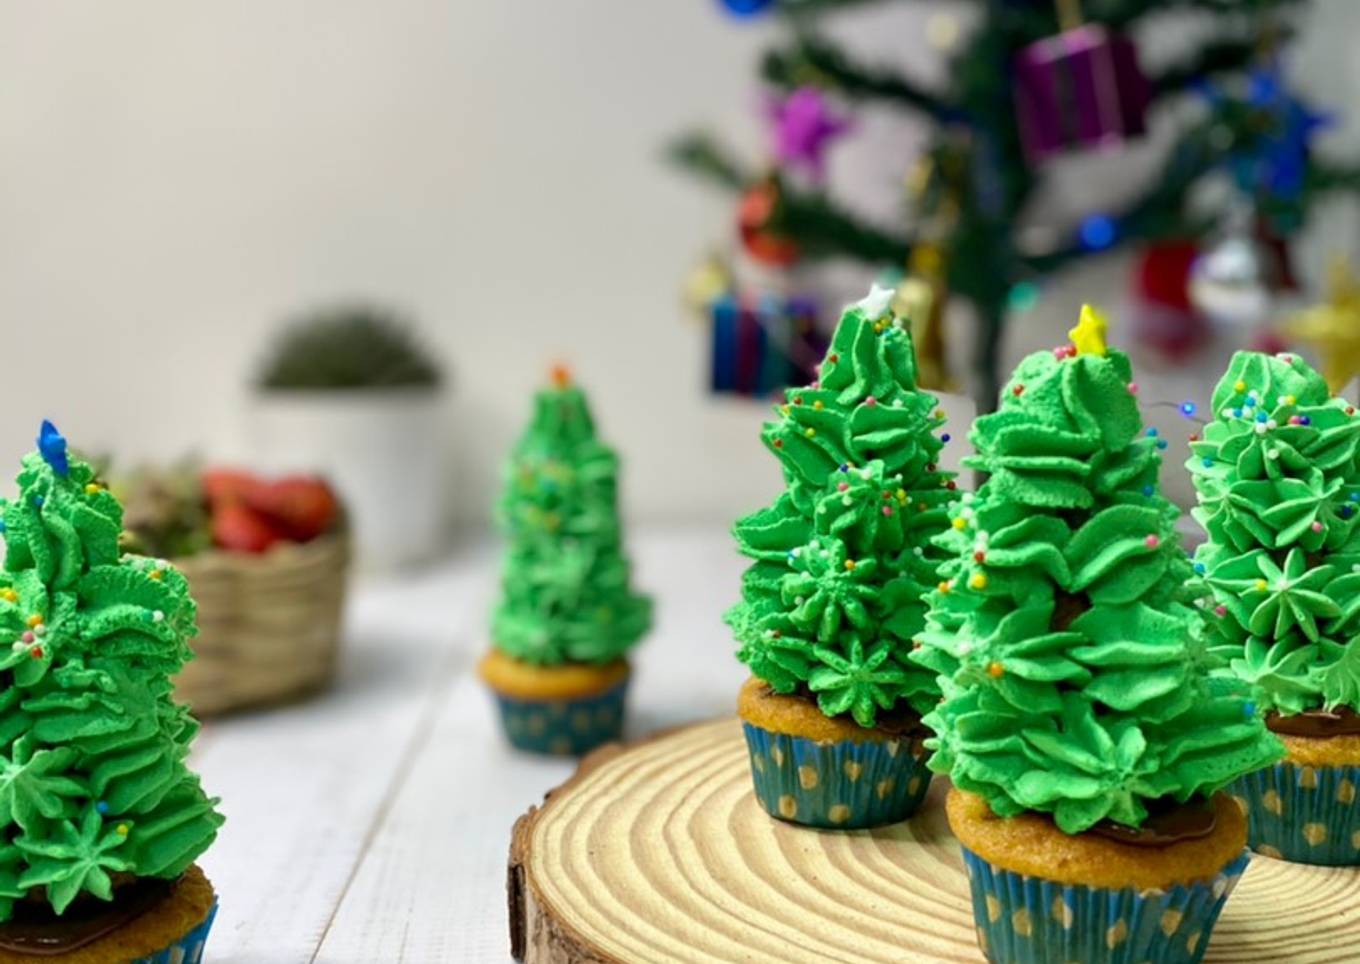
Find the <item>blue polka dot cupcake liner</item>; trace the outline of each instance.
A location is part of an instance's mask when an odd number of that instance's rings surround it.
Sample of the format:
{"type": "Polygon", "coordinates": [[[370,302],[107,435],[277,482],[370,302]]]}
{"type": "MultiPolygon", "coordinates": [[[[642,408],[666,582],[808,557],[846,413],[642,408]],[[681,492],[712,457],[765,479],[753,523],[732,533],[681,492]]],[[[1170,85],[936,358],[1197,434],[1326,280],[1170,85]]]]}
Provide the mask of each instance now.
{"type": "Polygon", "coordinates": [[[824,742],[778,733],[743,722],[757,799],[770,816],[805,826],[838,829],[861,829],[896,823],[911,817],[926,795],[931,775],[924,762],[925,751],[906,739],[824,742]]]}
{"type": "Polygon", "coordinates": [[[151,955],[136,959],[129,964],[199,964],[203,959],[207,938],[218,909],[215,903],[203,921],[173,944],[151,955]]]}
{"type": "Polygon", "coordinates": [[[510,743],[518,749],[529,752],[565,756],[580,756],[606,743],[619,740],[622,736],[628,679],[625,679],[608,690],[585,697],[542,700],[521,699],[495,692],[504,730],[510,743]]]}
{"type": "Polygon", "coordinates": [[[1248,817],[1248,846],[1263,855],[1295,862],[1320,865],[1360,865],[1360,808],[1357,804],[1357,789],[1360,785],[1360,766],[1302,766],[1285,761],[1238,778],[1228,789],[1248,817]]]}
{"type": "Polygon", "coordinates": [[[1161,890],[1112,889],[1066,884],[1020,874],[997,867],[965,847],[962,852],[970,884],[979,945],[989,961],[1010,964],[1050,964],[1077,960],[1089,964],[1194,964],[1203,958],[1213,929],[1226,901],[1248,865],[1249,852],[1245,850],[1207,882],[1161,890]]]}

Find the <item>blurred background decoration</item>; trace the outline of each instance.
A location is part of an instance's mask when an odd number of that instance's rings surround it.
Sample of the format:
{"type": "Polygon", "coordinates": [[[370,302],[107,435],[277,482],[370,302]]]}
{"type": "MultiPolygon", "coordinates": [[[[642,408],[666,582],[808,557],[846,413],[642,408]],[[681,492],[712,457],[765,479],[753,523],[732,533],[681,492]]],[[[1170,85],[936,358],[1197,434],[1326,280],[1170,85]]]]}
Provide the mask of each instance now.
{"type": "Polygon", "coordinates": [[[332,480],[351,510],[357,560],[365,567],[387,568],[429,561],[445,546],[447,467],[443,369],[416,335],[413,322],[392,309],[361,301],[317,308],[287,321],[263,360],[255,382],[256,391],[251,408],[255,463],[271,472],[317,472],[332,480]]]}
{"type": "Polygon", "coordinates": [[[766,395],[770,387],[759,379],[719,377],[763,338],[778,342],[783,316],[758,309],[769,297],[829,306],[815,322],[828,327],[840,302],[816,290],[815,264],[840,258],[861,262],[899,278],[900,304],[911,304],[927,387],[944,388],[966,374],[981,411],[996,403],[1006,324],[1035,308],[1050,275],[1121,246],[1137,249],[1129,302],[1132,336],[1172,363],[1184,363],[1217,323],[1242,347],[1277,345],[1277,295],[1297,288],[1290,245],[1313,205],[1332,194],[1360,190],[1360,163],[1321,156],[1313,143],[1334,121],[1293,91],[1284,63],[1304,3],[1297,0],[1086,0],[1004,0],[983,5],[931,5],[924,30],[945,71],[942,82],[922,81],[927,64],[900,70],[837,39],[831,27],[846,10],[893,4],[890,0],[721,0],[720,6],[739,20],[779,19],[785,34],[762,58],[760,73],[767,88],[768,151],[763,163],[747,164],[708,133],[687,133],[670,146],[674,161],[736,195],[738,227],[731,284],[708,300],[715,391],[766,395]],[[902,198],[884,218],[847,207],[826,185],[827,156],[856,137],[855,110],[887,108],[930,127],[921,153],[901,158],[902,198]],[[1093,198],[1081,210],[1063,211],[1060,158],[1092,151],[1119,158],[1139,150],[1155,114],[1172,118],[1157,168],[1126,198],[1093,198]],[[1145,22],[1167,13],[1201,15],[1194,47],[1149,70],[1137,35],[1145,22]],[[945,328],[958,323],[960,301],[975,317],[968,359],[947,358],[945,328]]]}
{"type": "Polygon", "coordinates": [[[204,469],[196,460],[186,459],[161,467],[143,466],[112,478],[111,489],[125,505],[123,541],[127,550],[172,562],[187,578],[198,608],[198,634],[190,643],[196,656],[174,681],[178,695],[201,717],[294,700],[325,688],[333,681],[337,666],[350,547],[346,517],[333,491],[322,479],[304,475],[269,479],[245,471],[220,467],[204,469]]]}

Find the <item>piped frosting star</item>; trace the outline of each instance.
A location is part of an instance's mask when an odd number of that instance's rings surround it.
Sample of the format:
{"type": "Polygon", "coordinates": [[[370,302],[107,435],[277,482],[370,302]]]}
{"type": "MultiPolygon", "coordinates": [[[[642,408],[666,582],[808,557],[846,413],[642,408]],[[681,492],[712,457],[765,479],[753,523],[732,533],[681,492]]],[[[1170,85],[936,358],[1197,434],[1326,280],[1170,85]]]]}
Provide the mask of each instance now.
{"type": "Polygon", "coordinates": [[[1068,332],[1077,355],[1088,354],[1103,356],[1107,354],[1106,334],[1108,325],[1104,316],[1089,304],[1084,304],[1081,310],[1078,325],[1068,332]]]}

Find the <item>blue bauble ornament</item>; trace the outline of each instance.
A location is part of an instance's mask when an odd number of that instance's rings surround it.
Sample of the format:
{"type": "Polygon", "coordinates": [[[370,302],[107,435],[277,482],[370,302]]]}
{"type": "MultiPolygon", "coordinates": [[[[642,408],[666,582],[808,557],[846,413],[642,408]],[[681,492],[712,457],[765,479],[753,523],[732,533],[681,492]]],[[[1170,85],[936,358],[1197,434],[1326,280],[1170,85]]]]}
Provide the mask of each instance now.
{"type": "Polygon", "coordinates": [[[775,0],[720,0],[722,6],[731,14],[737,17],[753,17],[759,15],[775,4],[775,0]]]}

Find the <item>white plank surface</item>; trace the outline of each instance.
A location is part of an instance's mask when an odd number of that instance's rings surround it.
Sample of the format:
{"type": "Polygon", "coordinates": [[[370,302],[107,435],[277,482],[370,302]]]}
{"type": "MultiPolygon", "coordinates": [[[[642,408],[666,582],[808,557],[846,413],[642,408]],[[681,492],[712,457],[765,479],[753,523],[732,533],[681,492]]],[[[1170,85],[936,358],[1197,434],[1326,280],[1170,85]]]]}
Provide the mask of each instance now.
{"type": "MultiPolygon", "coordinates": [[[[229,820],[203,862],[220,893],[221,909],[207,960],[223,962],[508,962],[504,876],[510,829],[515,818],[573,770],[571,762],[514,753],[502,740],[491,699],[475,676],[475,663],[483,649],[499,563],[493,546],[485,543],[426,573],[355,587],[339,684],[333,691],[296,707],[210,723],[196,746],[194,763],[229,820]]],[[[631,542],[638,584],[657,597],[655,630],[636,652],[630,734],[731,711],[743,673],[719,615],[735,599],[742,565],[724,528],[640,532],[631,542]]]]}

